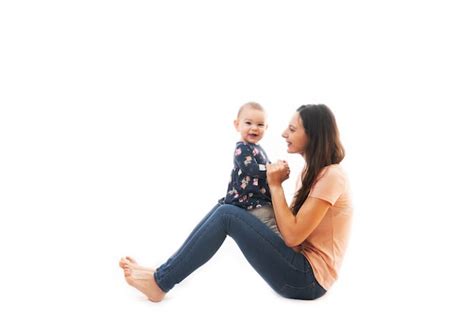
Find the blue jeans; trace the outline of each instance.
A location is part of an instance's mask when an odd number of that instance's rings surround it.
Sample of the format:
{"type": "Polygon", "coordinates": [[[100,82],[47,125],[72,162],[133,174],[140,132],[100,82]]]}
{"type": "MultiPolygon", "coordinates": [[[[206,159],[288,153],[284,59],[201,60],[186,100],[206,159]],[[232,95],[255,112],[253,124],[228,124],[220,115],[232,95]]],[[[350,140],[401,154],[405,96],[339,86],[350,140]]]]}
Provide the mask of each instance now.
{"type": "Polygon", "coordinates": [[[228,235],[233,238],[251,265],[274,290],[281,295],[288,298],[310,300],[318,298],[325,294],[326,290],[319,285],[315,278],[311,267],[305,256],[296,252],[286,245],[282,239],[257,218],[243,209],[232,205],[218,204],[213,208],[195,228],[179,250],[165,263],[156,270],[154,277],[158,285],[163,291],[167,292],[173,288],[175,284],[179,283],[195,270],[208,261],[218,250],[228,235]]]}

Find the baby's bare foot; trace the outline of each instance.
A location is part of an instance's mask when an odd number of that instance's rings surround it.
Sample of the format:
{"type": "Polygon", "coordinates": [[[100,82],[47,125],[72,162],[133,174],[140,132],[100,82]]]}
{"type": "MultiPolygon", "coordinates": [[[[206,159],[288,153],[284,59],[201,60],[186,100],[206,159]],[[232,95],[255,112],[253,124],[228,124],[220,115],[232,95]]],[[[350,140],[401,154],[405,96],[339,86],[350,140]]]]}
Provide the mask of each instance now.
{"type": "Polygon", "coordinates": [[[133,259],[126,259],[130,257],[125,257],[127,258],[122,258],[119,264],[124,271],[125,280],[126,280],[128,284],[134,287],[145,295],[150,301],[155,302],[160,302],[164,298],[166,293],[161,290],[156,283],[154,277],[154,270],[150,268],[146,268],[138,265],[133,259]]]}

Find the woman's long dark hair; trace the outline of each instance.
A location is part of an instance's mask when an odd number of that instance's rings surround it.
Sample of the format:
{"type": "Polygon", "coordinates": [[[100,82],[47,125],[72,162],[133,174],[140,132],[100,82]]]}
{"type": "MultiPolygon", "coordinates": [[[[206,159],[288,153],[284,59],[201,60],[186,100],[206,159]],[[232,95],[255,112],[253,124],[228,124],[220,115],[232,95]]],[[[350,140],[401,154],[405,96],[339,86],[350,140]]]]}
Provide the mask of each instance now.
{"type": "Polygon", "coordinates": [[[326,105],[321,104],[319,105],[302,105],[297,110],[302,121],[305,132],[308,138],[308,142],[304,152],[304,156],[306,165],[302,173],[302,186],[297,192],[291,208],[294,214],[296,215],[307,198],[313,185],[315,184],[322,169],[327,166],[333,164],[338,164],[344,159],[345,151],[339,139],[339,133],[335,118],[332,112],[326,105]]]}

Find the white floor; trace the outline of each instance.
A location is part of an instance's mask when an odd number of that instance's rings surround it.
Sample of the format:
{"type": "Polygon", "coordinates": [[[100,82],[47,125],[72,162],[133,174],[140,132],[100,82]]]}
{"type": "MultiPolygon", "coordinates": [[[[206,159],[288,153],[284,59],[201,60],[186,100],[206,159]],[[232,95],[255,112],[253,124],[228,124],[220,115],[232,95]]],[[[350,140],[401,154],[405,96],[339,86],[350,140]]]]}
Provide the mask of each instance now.
{"type": "MultiPolygon", "coordinates": [[[[416,274],[402,265],[398,271],[391,270],[397,265],[386,266],[386,273],[376,266],[371,273],[369,261],[360,271],[354,251],[348,256],[341,277],[327,295],[317,301],[298,301],[285,299],[275,294],[249,266],[232,241],[228,240],[212,260],[173,289],[163,302],[156,304],[149,302],[137,291],[126,284],[117,263],[121,251],[120,244],[109,244],[108,248],[99,243],[103,238],[95,242],[87,242],[73,250],[58,247],[55,254],[39,248],[30,254],[22,254],[23,260],[28,256],[32,258],[19,270],[14,257],[9,257],[9,261],[1,264],[6,273],[2,281],[10,286],[2,288],[1,314],[57,313],[80,314],[94,313],[115,314],[181,314],[191,312],[213,314],[271,313],[276,314],[303,313],[330,314],[399,314],[403,312],[451,311],[455,314],[469,314],[472,309],[467,291],[455,291],[445,287],[446,282],[437,275],[427,282],[405,286],[405,282],[416,274]]],[[[153,265],[153,255],[151,247],[148,252],[137,246],[136,256],[148,265],[153,265]]]]}

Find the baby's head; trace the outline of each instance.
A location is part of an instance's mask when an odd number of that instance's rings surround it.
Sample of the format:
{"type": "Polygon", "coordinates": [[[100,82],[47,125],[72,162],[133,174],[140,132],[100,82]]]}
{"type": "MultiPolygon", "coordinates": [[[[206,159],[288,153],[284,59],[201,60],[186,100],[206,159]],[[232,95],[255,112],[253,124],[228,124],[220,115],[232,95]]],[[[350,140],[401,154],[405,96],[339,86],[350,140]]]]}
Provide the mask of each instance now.
{"type": "Polygon", "coordinates": [[[256,144],[262,139],[266,129],[268,128],[266,121],[266,114],[262,106],[255,102],[248,102],[241,106],[239,110],[237,118],[234,122],[234,126],[241,136],[241,140],[249,143],[256,144]]]}

